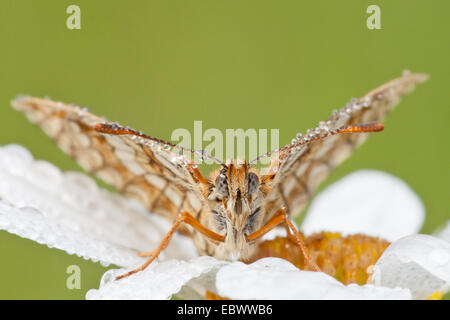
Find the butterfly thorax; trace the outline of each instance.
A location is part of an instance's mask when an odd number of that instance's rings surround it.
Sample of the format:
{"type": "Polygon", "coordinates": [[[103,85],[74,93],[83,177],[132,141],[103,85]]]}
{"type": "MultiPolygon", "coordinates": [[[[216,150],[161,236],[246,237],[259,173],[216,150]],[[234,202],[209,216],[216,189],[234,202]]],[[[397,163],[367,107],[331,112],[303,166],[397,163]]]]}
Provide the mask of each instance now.
{"type": "Polygon", "coordinates": [[[214,243],[215,249],[213,255],[219,258],[228,259],[244,258],[250,254],[254,245],[246,240],[246,236],[261,228],[265,212],[263,205],[264,194],[260,185],[260,175],[255,169],[250,169],[248,163],[241,161],[229,161],[222,169],[215,172],[210,176],[210,187],[207,194],[208,204],[205,209],[210,211],[211,214],[204,214],[205,221],[201,221],[214,231],[225,236],[225,242],[218,245],[214,243]]]}

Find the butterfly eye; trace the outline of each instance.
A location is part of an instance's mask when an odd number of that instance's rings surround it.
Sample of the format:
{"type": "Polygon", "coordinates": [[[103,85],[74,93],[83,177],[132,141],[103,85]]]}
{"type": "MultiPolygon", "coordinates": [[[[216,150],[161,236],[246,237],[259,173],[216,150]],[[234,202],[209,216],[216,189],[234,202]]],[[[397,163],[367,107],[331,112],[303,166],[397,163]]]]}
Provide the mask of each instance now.
{"type": "Polygon", "coordinates": [[[258,176],[254,173],[250,172],[248,176],[248,193],[251,194],[253,193],[258,189],[259,185],[259,180],[258,176]]]}
{"type": "Polygon", "coordinates": [[[227,178],[225,174],[220,174],[216,179],[215,183],[216,189],[219,194],[223,196],[228,196],[228,187],[227,178]]]}

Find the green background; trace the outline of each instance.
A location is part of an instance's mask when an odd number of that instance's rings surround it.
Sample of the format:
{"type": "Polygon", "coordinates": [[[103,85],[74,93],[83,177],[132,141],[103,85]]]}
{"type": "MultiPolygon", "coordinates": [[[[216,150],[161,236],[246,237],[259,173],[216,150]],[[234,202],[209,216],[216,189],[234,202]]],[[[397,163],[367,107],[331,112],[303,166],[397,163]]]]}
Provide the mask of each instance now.
{"type": "MultiPolygon", "coordinates": [[[[425,203],[427,215],[422,232],[430,233],[449,218],[450,164],[448,123],[450,114],[450,46],[449,1],[240,1],[129,1],[47,0],[35,1],[1,0],[0,8],[0,144],[19,143],[29,148],[36,158],[48,160],[66,170],[80,170],[78,166],[51,143],[47,136],[10,108],[10,100],[20,93],[43,96],[88,107],[95,113],[167,140],[175,128],[193,129],[193,120],[203,120],[203,130],[210,128],[280,128],[280,145],[287,144],[296,133],[317,125],[318,121],[328,118],[334,108],[341,108],[352,96],[361,96],[373,88],[401,74],[403,69],[428,73],[431,80],[404,99],[398,109],[388,117],[384,133],[375,135],[347,161],[335,171],[322,187],[357,169],[370,168],[386,171],[403,179],[418,193],[425,203]],[[81,7],[81,30],[68,30],[66,9],[72,3],[81,7]],[[366,9],[372,3],[381,7],[381,30],[368,30],[366,9]]],[[[89,288],[97,288],[105,267],[0,231],[0,299],[51,298],[62,299],[83,298],[89,288]],[[80,265],[82,274],[82,290],[66,290],[66,267],[72,264],[80,265]]]]}

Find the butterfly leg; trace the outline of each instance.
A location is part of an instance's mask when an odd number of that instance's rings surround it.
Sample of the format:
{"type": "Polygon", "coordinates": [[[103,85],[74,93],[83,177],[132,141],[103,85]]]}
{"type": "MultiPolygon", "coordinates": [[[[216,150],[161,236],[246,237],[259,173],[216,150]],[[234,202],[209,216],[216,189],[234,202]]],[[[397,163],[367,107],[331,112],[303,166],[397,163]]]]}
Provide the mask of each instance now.
{"type": "Polygon", "coordinates": [[[181,223],[185,223],[191,225],[195,229],[204,235],[211,239],[215,241],[222,242],[225,240],[225,237],[214,232],[205,227],[196,219],[192,215],[187,212],[181,212],[177,217],[177,218],[169,231],[165,236],[157,248],[153,251],[139,254],[141,256],[148,257],[144,264],[137,268],[131,271],[120,276],[116,277],[116,281],[141,271],[143,270],[155,260],[159,255],[168,245],[170,241],[177,229],[181,223]]]}
{"type": "Polygon", "coordinates": [[[317,264],[314,261],[309,254],[302,237],[300,233],[286,215],[285,216],[284,223],[290,230],[291,231],[294,238],[295,242],[300,248],[306,260],[315,272],[316,271],[320,272],[321,271],[317,264]]]}
{"type": "Polygon", "coordinates": [[[288,237],[294,240],[294,241],[300,248],[306,260],[313,270],[320,272],[321,270],[310,256],[302,238],[300,234],[290,220],[284,209],[279,209],[275,215],[260,229],[251,234],[246,237],[247,241],[255,240],[261,237],[280,224],[283,223],[286,229],[288,237]]]}

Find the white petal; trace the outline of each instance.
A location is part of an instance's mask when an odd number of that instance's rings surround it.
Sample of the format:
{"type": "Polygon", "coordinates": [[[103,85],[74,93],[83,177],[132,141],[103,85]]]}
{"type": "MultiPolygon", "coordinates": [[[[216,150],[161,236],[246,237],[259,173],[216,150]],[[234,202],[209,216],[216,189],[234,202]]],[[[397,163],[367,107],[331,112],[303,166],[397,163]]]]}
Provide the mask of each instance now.
{"type": "Polygon", "coordinates": [[[276,258],[268,258],[262,259],[250,265],[246,265],[241,262],[232,262],[220,261],[208,256],[202,256],[187,262],[174,260],[151,264],[146,270],[115,282],[115,277],[128,271],[130,269],[111,270],[104,274],[99,290],[90,290],[87,294],[86,299],[168,299],[175,295],[181,298],[204,298],[205,290],[233,299],[410,299],[411,295],[408,289],[378,287],[371,285],[360,286],[356,285],[346,286],[326,274],[298,270],[295,266],[284,260],[276,258]]]}
{"type": "Polygon", "coordinates": [[[105,265],[112,263],[118,265],[134,265],[137,263],[142,263],[142,258],[139,258],[133,250],[112,243],[88,233],[76,231],[59,224],[51,218],[45,217],[42,213],[35,209],[27,207],[19,209],[0,199],[0,228],[16,235],[33,240],[39,243],[43,244],[63,250],[71,254],[75,254],[89,260],[98,261],[105,265]]]}
{"type": "Polygon", "coordinates": [[[432,236],[426,235],[413,235],[402,238],[391,244],[385,251],[376,264],[372,278],[374,284],[389,287],[401,287],[410,289],[415,299],[423,299],[438,291],[445,292],[449,290],[450,284],[450,243],[432,236]]]}
{"type": "MultiPolygon", "coordinates": [[[[144,270],[131,276],[118,281],[114,280],[116,276],[123,274],[130,269],[110,270],[103,275],[99,290],[93,289],[89,291],[86,296],[87,299],[146,299],[170,299],[173,294],[177,294],[181,289],[193,280],[202,277],[204,285],[209,279],[213,279],[218,268],[227,263],[207,256],[203,256],[194,259],[188,262],[182,261],[172,260],[160,263],[154,262],[144,270]]],[[[196,287],[192,285],[191,290],[195,291],[196,287]]],[[[185,288],[183,298],[188,291],[185,288]]],[[[212,286],[210,290],[216,290],[212,286]]]]}
{"type": "Polygon", "coordinates": [[[450,220],[448,221],[447,221],[445,225],[436,232],[435,231],[434,236],[438,237],[439,238],[447,241],[450,242],[450,220]]]}
{"type": "Polygon", "coordinates": [[[240,262],[235,262],[220,269],[217,274],[216,285],[220,295],[234,299],[351,299],[410,299],[410,294],[408,290],[400,289],[394,289],[379,287],[368,285],[363,286],[353,285],[346,286],[324,273],[298,270],[295,266],[284,260],[276,258],[264,258],[250,265],[246,265],[240,262]]]}
{"type": "Polygon", "coordinates": [[[421,200],[407,184],[398,178],[383,172],[368,170],[362,170],[351,174],[330,186],[316,196],[311,205],[301,229],[307,234],[326,230],[348,234],[362,233],[368,235],[381,237],[390,241],[394,241],[406,235],[417,233],[420,229],[424,220],[425,210],[421,200]]]}
{"type": "MultiPolygon", "coordinates": [[[[26,149],[17,145],[0,146],[0,198],[6,200],[16,208],[31,207],[41,212],[46,218],[45,222],[52,222],[84,235],[88,234],[97,239],[102,239],[112,244],[141,251],[150,251],[156,247],[170,227],[170,223],[163,218],[147,212],[142,206],[120,195],[99,188],[91,178],[81,173],[73,172],[62,173],[58,168],[45,161],[35,161],[26,149]]],[[[196,256],[196,250],[191,240],[176,233],[167,249],[162,253],[161,258],[175,258],[186,259],[196,256]]]]}

